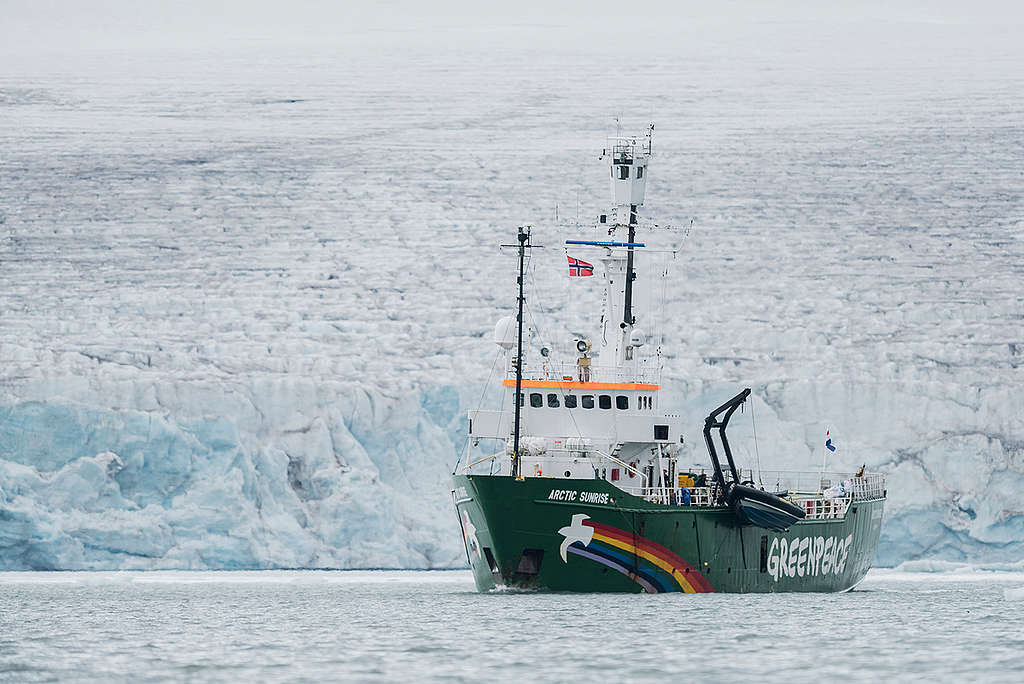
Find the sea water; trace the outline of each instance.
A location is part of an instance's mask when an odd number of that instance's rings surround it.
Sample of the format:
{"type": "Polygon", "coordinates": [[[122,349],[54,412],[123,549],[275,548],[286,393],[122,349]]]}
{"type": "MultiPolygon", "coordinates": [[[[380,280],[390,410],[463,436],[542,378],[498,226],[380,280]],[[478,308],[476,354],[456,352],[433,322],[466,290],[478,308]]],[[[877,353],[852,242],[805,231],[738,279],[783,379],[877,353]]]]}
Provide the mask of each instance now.
{"type": "Polygon", "coordinates": [[[199,682],[387,681],[855,681],[918,680],[1020,682],[1024,674],[1024,573],[967,571],[933,574],[873,570],[858,588],[845,594],[709,595],[564,594],[508,592],[477,594],[468,571],[349,571],[0,573],[0,681],[156,681],[175,679],[199,682]]]}

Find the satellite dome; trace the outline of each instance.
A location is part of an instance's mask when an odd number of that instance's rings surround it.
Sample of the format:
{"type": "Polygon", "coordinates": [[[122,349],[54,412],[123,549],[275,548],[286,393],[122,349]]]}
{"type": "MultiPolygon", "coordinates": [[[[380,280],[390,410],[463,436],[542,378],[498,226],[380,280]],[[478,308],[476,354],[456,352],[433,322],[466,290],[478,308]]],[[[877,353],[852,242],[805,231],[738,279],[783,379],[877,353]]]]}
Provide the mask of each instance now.
{"type": "Polygon", "coordinates": [[[506,350],[510,350],[515,346],[517,332],[514,317],[507,316],[500,319],[495,326],[493,336],[494,341],[497,345],[506,350]]]}
{"type": "Polygon", "coordinates": [[[644,345],[646,341],[646,336],[644,332],[635,328],[630,335],[630,339],[629,344],[634,347],[640,347],[644,345]]]}

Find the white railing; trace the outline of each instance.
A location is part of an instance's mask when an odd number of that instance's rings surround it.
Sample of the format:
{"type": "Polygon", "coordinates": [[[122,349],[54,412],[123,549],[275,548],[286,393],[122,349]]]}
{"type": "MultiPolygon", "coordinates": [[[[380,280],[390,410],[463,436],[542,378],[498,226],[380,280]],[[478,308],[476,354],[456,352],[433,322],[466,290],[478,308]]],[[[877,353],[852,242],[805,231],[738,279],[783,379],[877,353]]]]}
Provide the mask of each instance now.
{"type": "MultiPolygon", "coordinates": [[[[773,471],[770,479],[766,477],[770,473],[762,472],[762,482],[758,483],[748,470],[740,473],[744,482],[752,482],[772,493],[787,492],[785,499],[802,508],[806,514],[805,519],[815,520],[843,518],[854,501],[876,499],[885,497],[885,476],[879,473],[866,473],[859,477],[855,475],[829,473],[823,478],[820,471],[816,473],[773,471]],[[819,485],[815,490],[813,484],[819,485]]],[[[713,482],[710,486],[679,488],[616,485],[623,491],[655,503],[708,507],[721,505],[717,486],[713,482]]]]}
{"type": "Polygon", "coordinates": [[[717,494],[714,487],[695,487],[690,490],[691,505],[696,506],[711,506],[716,505],[717,494]]]}
{"type": "Polygon", "coordinates": [[[854,500],[867,500],[884,498],[886,495],[886,484],[885,475],[881,473],[866,473],[859,477],[854,477],[850,479],[852,486],[852,496],[854,500]]]}
{"type": "MultiPolygon", "coordinates": [[[[574,362],[553,362],[545,363],[541,368],[533,367],[523,369],[523,379],[530,380],[543,380],[581,382],[584,377],[588,377],[590,382],[640,383],[649,384],[658,384],[660,380],[660,372],[652,359],[650,366],[642,362],[634,369],[615,366],[606,366],[594,365],[589,367],[589,376],[585,376],[578,365],[574,362]]],[[[514,368],[510,368],[507,373],[508,378],[515,378],[514,368]]]]}
{"type": "Polygon", "coordinates": [[[854,500],[867,500],[885,497],[885,475],[881,473],[865,473],[860,476],[850,473],[811,471],[761,471],[760,475],[748,469],[742,469],[740,473],[741,481],[750,482],[769,491],[787,491],[795,495],[820,495],[838,487],[840,491],[833,499],[852,494],[854,500]]]}
{"type": "MultiPolygon", "coordinates": [[[[701,507],[712,507],[721,506],[716,487],[668,488],[634,486],[620,486],[619,488],[628,493],[654,503],[666,503],[671,505],[701,507]]],[[[806,512],[806,519],[813,520],[841,518],[845,516],[853,500],[851,496],[833,499],[819,496],[790,496],[786,499],[806,512]]]]}
{"type": "MultiPolygon", "coordinates": [[[[560,455],[561,459],[570,458],[586,458],[592,461],[594,456],[597,456],[599,460],[606,460],[612,464],[623,469],[623,475],[631,474],[636,477],[640,478],[640,490],[647,489],[646,477],[640,468],[632,466],[607,453],[589,446],[586,450],[560,449],[550,449],[546,450],[545,455],[555,458],[556,462],[560,455]]],[[[600,466],[593,466],[596,472],[600,466]]]]}
{"type": "Polygon", "coordinates": [[[852,502],[851,497],[837,498],[813,497],[815,498],[794,498],[790,501],[804,510],[806,514],[805,519],[813,520],[841,518],[845,516],[852,502]]]}
{"type": "Polygon", "coordinates": [[[618,488],[627,493],[654,503],[664,503],[673,504],[675,503],[678,490],[668,487],[663,487],[653,486],[649,487],[641,485],[637,486],[633,486],[616,483],[612,483],[618,488]]]}
{"type": "MultiPolygon", "coordinates": [[[[742,469],[740,473],[741,480],[772,493],[786,492],[786,499],[804,510],[808,520],[843,519],[854,501],[878,499],[886,495],[884,473],[864,473],[859,476],[851,473],[792,471],[762,471],[759,478],[750,469],[742,469]]],[[[717,486],[706,469],[698,473],[692,470],[689,474],[704,475],[710,484],[706,486],[676,487],[674,482],[661,486],[647,482],[646,475],[641,468],[635,467],[603,451],[590,447],[586,450],[564,449],[548,449],[545,454],[549,466],[590,461],[595,477],[607,480],[621,491],[657,504],[712,507],[721,505],[717,486]],[[622,480],[611,481],[600,477],[602,460],[622,469],[622,475],[639,478],[635,485],[622,480]]],[[[507,453],[499,452],[468,463],[463,468],[464,472],[507,453]]],[[[577,476],[570,479],[586,479],[577,476]]]]}

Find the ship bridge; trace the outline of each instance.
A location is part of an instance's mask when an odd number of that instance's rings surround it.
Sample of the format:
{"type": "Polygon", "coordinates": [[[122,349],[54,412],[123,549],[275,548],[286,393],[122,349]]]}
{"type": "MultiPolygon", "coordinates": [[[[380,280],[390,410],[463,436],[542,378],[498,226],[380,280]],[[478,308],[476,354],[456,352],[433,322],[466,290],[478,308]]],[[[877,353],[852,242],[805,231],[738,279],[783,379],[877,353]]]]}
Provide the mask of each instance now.
{"type": "MultiPolygon", "coordinates": [[[[617,135],[609,138],[601,156],[609,164],[610,206],[593,224],[594,240],[566,239],[570,277],[599,276],[592,279],[605,290],[600,320],[594,320],[597,349],[586,336],[567,340],[559,348],[571,352],[558,359],[547,346],[535,351],[525,347],[522,331],[523,278],[520,274],[520,314],[499,319],[494,330],[494,340],[504,355],[505,376],[501,381],[503,401],[500,409],[469,411],[469,436],[472,446],[483,440],[502,440],[506,445],[491,457],[490,469],[520,477],[556,477],[579,479],[632,480],[635,486],[667,488],[675,479],[675,456],[683,439],[683,416],[660,410],[661,350],[642,327],[633,289],[637,284],[636,255],[646,245],[637,238],[639,208],[644,204],[651,150],[651,126],[642,137],[617,135]],[[585,255],[586,259],[569,256],[570,249],[585,255]]],[[[519,231],[519,250],[521,275],[525,252],[531,248],[528,226],[519,231]]]]}

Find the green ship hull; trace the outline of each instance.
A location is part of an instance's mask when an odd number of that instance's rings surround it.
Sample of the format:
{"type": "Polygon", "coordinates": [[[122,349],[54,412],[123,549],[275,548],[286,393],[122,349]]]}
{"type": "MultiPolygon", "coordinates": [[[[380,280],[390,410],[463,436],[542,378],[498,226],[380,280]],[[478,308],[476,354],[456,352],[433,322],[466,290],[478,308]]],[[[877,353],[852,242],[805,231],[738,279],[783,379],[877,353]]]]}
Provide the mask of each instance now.
{"type": "Polygon", "coordinates": [[[857,586],[873,562],[881,525],[884,498],[853,501],[842,518],[800,520],[784,534],[740,523],[730,507],[667,506],[629,495],[604,480],[514,479],[508,475],[455,475],[453,494],[477,588],[486,592],[501,586],[514,589],[587,592],[814,592],[842,592],[857,586]]]}

